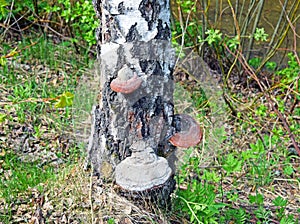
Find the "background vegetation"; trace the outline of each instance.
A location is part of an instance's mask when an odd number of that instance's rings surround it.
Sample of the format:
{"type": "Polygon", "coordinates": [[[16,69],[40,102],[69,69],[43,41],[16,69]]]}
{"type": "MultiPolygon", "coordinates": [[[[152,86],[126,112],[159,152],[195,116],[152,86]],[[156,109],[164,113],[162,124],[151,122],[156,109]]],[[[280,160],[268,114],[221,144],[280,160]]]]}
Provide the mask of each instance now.
{"type": "Polygon", "coordinates": [[[206,93],[200,80],[182,69],[179,64],[174,74],[178,82],[174,102],[189,108],[189,112],[202,123],[206,135],[201,146],[186,150],[178,156],[180,161],[176,178],[177,189],[173,196],[172,209],[168,212],[158,208],[141,209],[115,194],[113,187],[105,185],[91,175],[91,171],[83,170],[85,142],[89,127],[89,112],[98,92],[93,66],[95,62],[95,43],[94,33],[98,23],[90,1],[47,1],[28,0],[22,1],[0,0],[0,129],[1,133],[0,142],[0,223],[33,223],[88,223],[100,221],[111,223],[167,222],[182,223],[299,223],[300,185],[299,151],[300,85],[299,35],[296,31],[299,26],[299,0],[257,1],[238,0],[234,1],[180,0],[172,1],[173,27],[173,45],[181,58],[188,48],[197,53],[208,65],[216,85],[220,87],[225,109],[221,127],[213,128],[213,121],[220,118],[215,109],[220,106],[206,93]],[[215,149],[211,144],[210,137],[217,143],[215,149]]]}

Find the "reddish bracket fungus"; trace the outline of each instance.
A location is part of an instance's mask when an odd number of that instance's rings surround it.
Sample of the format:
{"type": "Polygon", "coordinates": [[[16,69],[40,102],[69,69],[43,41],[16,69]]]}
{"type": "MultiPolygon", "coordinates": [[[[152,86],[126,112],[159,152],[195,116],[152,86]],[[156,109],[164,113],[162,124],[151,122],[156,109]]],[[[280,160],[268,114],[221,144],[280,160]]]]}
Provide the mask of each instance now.
{"type": "Polygon", "coordinates": [[[113,91],[122,93],[127,94],[134,92],[135,90],[139,88],[142,82],[142,79],[139,77],[138,77],[136,73],[134,73],[133,77],[125,81],[124,82],[121,78],[117,78],[112,81],[110,85],[110,86],[113,91]]]}
{"type": "Polygon", "coordinates": [[[181,114],[179,115],[175,115],[179,117],[180,121],[180,128],[181,130],[173,135],[169,140],[174,146],[182,147],[183,148],[187,148],[199,144],[202,139],[202,135],[203,135],[199,124],[190,116],[185,114],[181,114]]]}

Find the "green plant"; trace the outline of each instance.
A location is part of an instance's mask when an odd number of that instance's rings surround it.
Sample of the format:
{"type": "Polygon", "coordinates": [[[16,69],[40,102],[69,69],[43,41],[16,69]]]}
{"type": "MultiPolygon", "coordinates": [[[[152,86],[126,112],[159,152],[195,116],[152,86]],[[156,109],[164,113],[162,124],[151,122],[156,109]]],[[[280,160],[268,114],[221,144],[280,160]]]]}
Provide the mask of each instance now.
{"type": "Polygon", "coordinates": [[[215,171],[204,170],[202,178],[204,179],[202,180],[205,180],[209,182],[217,183],[220,182],[221,178],[215,171]]]}
{"type": "Polygon", "coordinates": [[[268,108],[264,105],[262,104],[260,105],[256,108],[255,113],[257,116],[265,117],[267,114],[267,110],[268,108]]]}
{"type": "Polygon", "coordinates": [[[0,21],[4,18],[6,18],[8,11],[6,7],[7,5],[8,7],[8,3],[4,0],[0,0],[0,21]]]}
{"type": "Polygon", "coordinates": [[[40,138],[42,135],[44,131],[42,130],[41,129],[41,124],[37,125],[33,127],[35,132],[34,135],[36,138],[40,138]]]}
{"type": "Polygon", "coordinates": [[[95,15],[94,9],[91,1],[83,0],[72,3],[69,1],[59,0],[58,3],[59,5],[54,6],[47,5],[46,10],[47,13],[56,12],[62,16],[65,20],[67,24],[69,24],[75,34],[73,40],[75,42],[79,41],[78,37],[80,37],[84,40],[90,45],[96,44],[95,33],[96,28],[100,25],[95,15]]]}
{"type": "Polygon", "coordinates": [[[284,215],[284,211],[288,203],[288,201],[284,199],[279,196],[272,201],[274,205],[278,207],[276,210],[276,213],[278,214],[276,214],[278,218],[278,220],[282,220],[282,219],[284,215]]]}
{"type": "Polygon", "coordinates": [[[110,218],[107,220],[107,224],[115,224],[115,222],[114,218],[110,218]]]}
{"type": "Polygon", "coordinates": [[[4,122],[7,117],[7,115],[3,113],[0,113],[0,123],[4,122]]]}
{"type": "Polygon", "coordinates": [[[254,212],[254,213],[258,219],[259,220],[258,223],[268,223],[270,219],[271,215],[271,213],[270,211],[265,209],[263,205],[264,203],[264,196],[261,194],[256,193],[255,195],[249,195],[249,202],[252,204],[258,205],[258,207],[254,212]]]}
{"type": "MultiPolygon", "coordinates": [[[[213,186],[216,194],[214,202],[227,201],[227,206],[221,209],[216,220],[220,223],[226,223],[232,221],[236,223],[247,223],[255,220],[259,223],[270,223],[275,220],[281,223],[294,223],[296,219],[291,215],[282,215],[282,209],[286,213],[291,212],[284,209],[286,205],[278,203],[275,210],[266,206],[269,195],[263,192],[270,192],[275,193],[277,189],[273,185],[276,178],[298,183],[297,166],[299,157],[295,154],[291,157],[292,151],[291,147],[287,148],[292,142],[286,125],[295,136],[296,142],[299,141],[300,126],[297,121],[300,113],[299,104],[299,85],[299,59],[294,46],[288,44],[285,48],[293,52],[288,54],[288,65],[282,69],[283,63],[279,64],[282,51],[278,51],[291,29],[297,37],[294,27],[300,18],[297,14],[300,2],[295,0],[291,2],[283,1],[280,15],[272,23],[272,28],[262,20],[266,7],[266,1],[235,1],[233,6],[231,1],[227,1],[228,5],[221,1],[195,1],[197,14],[192,10],[185,10],[180,1],[175,7],[182,13],[175,16],[175,33],[178,38],[184,33],[184,42],[177,41],[177,46],[182,48],[189,47],[205,56],[205,61],[215,70],[222,73],[224,85],[228,84],[228,88],[223,88],[224,92],[233,95],[233,117],[239,121],[232,134],[240,137],[238,146],[234,145],[234,137],[228,137],[228,132],[224,135],[208,130],[205,134],[216,136],[213,140],[222,143],[220,149],[214,148],[214,161],[210,160],[208,167],[199,165],[207,158],[191,158],[180,170],[178,184],[186,194],[183,198],[177,200],[185,207],[189,220],[193,216],[194,223],[201,222],[196,214],[202,207],[190,192],[197,192],[193,186],[194,182],[203,186],[213,186]],[[239,196],[249,189],[242,188],[244,182],[253,189],[259,189],[254,196],[247,194],[248,200],[239,196]],[[230,206],[230,202],[236,206],[240,203],[246,206],[239,210],[230,206]],[[281,115],[286,118],[286,122],[277,119],[281,115]],[[231,12],[231,18],[226,17],[224,12],[231,12]],[[197,33],[197,40],[193,39],[197,33]]],[[[203,102],[200,95],[194,94],[193,102],[203,102]]],[[[210,142],[204,142],[202,150],[211,149],[210,142]]],[[[209,108],[216,106],[209,103],[209,108]]],[[[201,156],[207,152],[203,151],[201,156]]]]}
{"type": "Polygon", "coordinates": [[[247,220],[249,217],[245,211],[244,209],[240,208],[238,209],[229,209],[224,212],[224,216],[225,217],[221,218],[220,223],[228,223],[226,222],[230,221],[229,223],[243,224],[248,222],[247,221],[247,220]]]}
{"type": "Polygon", "coordinates": [[[177,209],[188,214],[192,223],[203,223],[208,224],[213,223],[217,224],[219,219],[220,210],[227,205],[222,203],[217,203],[215,200],[216,195],[214,192],[214,188],[212,185],[204,184],[193,179],[188,185],[187,190],[178,190],[176,194],[176,198],[177,200],[176,205],[176,209],[177,209]]]}
{"type": "MultiPolygon", "coordinates": [[[[39,116],[39,114],[44,114],[52,104],[56,110],[52,114],[57,126],[70,123],[70,113],[73,103],[74,95],[70,92],[74,92],[77,81],[77,77],[80,76],[81,72],[77,70],[81,65],[77,63],[74,57],[70,53],[72,49],[70,44],[66,44],[66,42],[60,43],[63,45],[54,45],[43,38],[35,39],[31,37],[31,41],[37,41],[29,47],[25,47],[30,43],[28,38],[18,44],[18,49],[25,49],[19,51],[19,59],[25,63],[27,63],[32,60],[39,60],[39,63],[45,68],[51,68],[59,75],[52,83],[52,78],[49,80],[49,73],[43,73],[43,75],[36,76],[35,72],[29,72],[24,74],[23,72],[12,68],[10,70],[8,65],[4,65],[3,72],[0,80],[0,84],[5,85],[5,88],[11,88],[11,93],[7,97],[8,100],[5,111],[15,111],[19,122],[23,123],[27,120],[31,120],[31,116],[39,116]],[[65,61],[69,61],[70,65],[74,68],[73,73],[66,74],[63,72],[60,76],[60,72],[64,69],[69,70],[66,67],[65,61]],[[62,81],[57,82],[58,78],[62,81]],[[33,59],[33,55],[36,57],[33,59]]],[[[32,124],[38,131],[39,122],[38,120],[34,119],[32,124]]],[[[6,49],[7,52],[11,52],[10,49],[6,49]]]]}
{"type": "Polygon", "coordinates": [[[199,168],[199,164],[200,160],[198,157],[190,157],[187,163],[186,163],[180,168],[180,173],[177,177],[177,181],[179,185],[183,185],[188,187],[185,189],[177,189],[174,203],[176,211],[181,211],[183,212],[182,216],[187,214],[192,223],[218,223],[220,211],[227,205],[216,201],[216,188],[212,185],[220,180],[220,178],[216,172],[212,171],[205,170],[203,174],[199,168]],[[206,181],[203,182],[197,181],[200,177],[206,181]]]}
{"type": "Polygon", "coordinates": [[[96,44],[95,33],[96,28],[100,25],[94,11],[93,6],[91,1],[84,0],[76,1],[77,2],[59,0],[53,3],[48,1],[43,1],[38,4],[33,3],[36,1],[25,0],[25,3],[21,4],[13,4],[13,1],[9,0],[6,2],[3,0],[0,3],[0,21],[4,21],[8,20],[9,12],[15,16],[13,18],[23,17],[27,20],[33,23],[40,20],[41,17],[48,18],[53,18],[53,22],[47,25],[50,26],[53,24],[57,24],[50,28],[60,30],[62,29],[70,31],[69,35],[71,36],[70,40],[75,43],[81,42],[85,41],[89,47],[96,44]],[[7,10],[6,7],[8,5],[12,5],[11,10],[7,10]],[[62,24],[64,25],[58,29],[57,25],[62,24]]]}
{"type": "Polygon", "coordinates": [[[273,61],[268,61],[267,63],[266,61],[265,67],[270,71],[275,71],[277,66],[277,63],[273,61]]]}
{"type": "Polygon", "coordinates": [[[260,206],[263,205],[264,199],[263,195],[261,194],[257,194],[253,195],[249,195],[249,202],[252,204],[256,204],[260,206]]]}
{"type": "Polygon", "coordinates": [[[83,146],[73,142],[72,130],[70,126],[73,118],[73,98],[78,78],[88,70],[89,57],[76,54],[71,42],[67,41],[55,44],[43,36],[30,35],[16,43],[3,43],[0,50],[7,59],[7,63],[0,67],[0,99],[0,115],[1,137],[0,142],[8,141],[0,146],[0,174],[1,178],[0,187],[0,222],[11,223],[15,221],[16,217],[24,214],[16,213],[20,204],[29,211],[32,207],[31,203],[35,194],[43,194],[49,186],[49,182],[56,179],[56,174],[61,172],[62,168],[78,162],[83,156],[83,146]],[[21,130],[22,138],[11,134],[17,130],[21,130]],[[22,139],[26,140],[28,145],[23,144],[22,139]],[[59,158],[59,164],[54,160],[59,158]],[[34,153],[27,152],[32,149],[34,153]],[[46,159],[43,153],[47,153],[46,159]]]}
{"type": "Polygon", "coordinates": [[[294,169],[292,165],[291,164],[287,164],[284,168],[284,170],[283,171],[286,176],[290,176],[294,173],[294,169]]]}
{"type": "Polygon", "coordinates": [[[74,94],[73,94],[69,92],[64,92],[64,93],[60,95],[57,101],[54,106],[56,108],[63,108],[68,107],[73,105],[74,94]]]}
{"type": "Polygon", "coordinates": [[[232,51],[234,52],[238,47],[240,45],[240,41],[238,36],[231,37],[225,36],[223,39],[223,34],[220,30],[216,29],[209,29],[205,31],[206,37],[204,40],[200,34],[198,37],[198,39],[200,43],[206,42],[209,45],[213,47],[220,52],[224,52],[224,49],[221,48],[224,48],[226,46],[232,51]]]}
{"type": "Polygon", "coordinates": [[[207,36],[205,40],[203,41],[205,41],[210,45],[214,44],[218,44],[222,39],[222,32],[221,34],[220,30],[210,29],[206,31],[205,32],[205,33],[207,36]]]}
{"type": "Polygon", "coordinates": [[[264,28],[258,28],[258,26],[255,30],[255,34],[254,32],[253,36],[256,41],[267,41],[268,34],[266,33],[265,32],[264,28]]]}
{"type": "Polygon", "coordinates": [[[181,6],[183,13],[187,13],[196,12],[195,1],[191,0],[176,0],[176,3],[181,6]]]}
{"type": "Polygon", "coordinates": [[[242,167],[242,165],[243,161],[237,158],[235,158],[233,154],[229,154],[225,160],[223,166],[222,164],[223,169],[227,172],[227,176],[228,175],[233,172],[237,172],[241,171],[242,167]]]}
{"type": "Polygon", "coordinates": [[[299,219],[296,220],[292,215],[286,215],[288,216],[284,216],[280,221],[280,224],[295,224],[299,223],[299,219]]]}
{"type": "Polygon", "coordinates": [[[225,42],[227,46],[228,46],[230,50],[234,52],[236,49],[237,51],[238,46],[240,45],[240,41],[238,36],[234,36],[236,37],[230,38],[226,37],[225,42]]]}
{"type": "Polygon", "coordinates": [[[191,18],[191,14],[196,12],[197,10],[196,3],[195,1],[187,0],[189,1],[183,0],[176,0],[176,4],[178,5],[180,10],[179,11],[178,19],[172,23],[172,44],[176,51],[177,55],[181,58],[184,56],[184,52],[182,50],[184,46],[191,47],[195,46],[197,43],[197,36],[202,33],[202,27],[198,25],[197,20],[196,18],[192,17],[191,18]]]}
{"type": "MultiPolygon", "coordinates": [[[[300,68],[300,64],[297,62],[296,57],[293,53],[288,53],[288,59],[289,57],[288,65],[286,68],[279,70],[276,74],[282,77],[282,82],[287,83],[289,83],[297,80],[297,78],[299,78],[300,68]]],[[[299,83],[299,79],[298,80],[299,83]]]]}
{"type": "Polygon", "coordinates": [[[259,206],[258,209],[255,210],[254,213],[258,219],[257,223],[259,224],[266,223],[272,223],[270,222],[271,216],[271,211],[268,210],[262,206],[259,206]]]}
{"type": "Polygon", "coordinates": [[[266,140],[269,136],[265,136],[265,138],[264,142],[260,139],[257,140],[255,144],[251,143],[250,145],[251,151],[247,151],[246,153],[243,153],[244,157],[247,153],[249,155],[247,155],[249,159],[248,161],[250,165],[249,168],[250,168],[249,173],[254,176],[255,182],[260,185],[263,186],[269,184],[272,180],[273,174],[270,168],[271,166],[272,168],[273,160],[270,159],[269,161],[265,159],[266,155],[265,144],[266,146],[266,140]]]}
{"type": "Polygon", "coordinates": [[[258,68],[260,65],[262,61],[262,59],[257,57],[253,57],[255,58],[252,58],[248,61],[249,65],[250,65],[254,68],[258,68]]]}

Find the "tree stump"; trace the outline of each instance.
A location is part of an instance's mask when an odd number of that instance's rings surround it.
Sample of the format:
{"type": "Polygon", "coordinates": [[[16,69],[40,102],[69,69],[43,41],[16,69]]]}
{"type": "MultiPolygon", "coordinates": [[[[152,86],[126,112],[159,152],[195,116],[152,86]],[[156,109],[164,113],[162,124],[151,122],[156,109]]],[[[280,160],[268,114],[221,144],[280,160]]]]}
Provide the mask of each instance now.
{"type": "Polygon", "coordinates": [[[173,72],[175,57],[171,45],[170,10],[169,1],[161,0],[128,0],[124,1],[116,0],[94,0],[94,6],[101,24],[97,31],[97,51],[100,64],[99,68],[101,75],[101,97],[99,105],[93,107],[93,122],[88,149],[88,157],[93,166],[95,173],[104,179],[115,181],[121,194],[135,198],[142,196],[143,200],[147,197],[151,200],[161,201],[165,206],[175,186],[174,173],[171,167],[175,166],[165,159],[176,147],[171,144],[183,138],[180,134],[186,135],[192,131],[184,127],[184,123],[192,124],[193,122],[182,122],[180,117],[174,117],[173,93],[174,91],[173,72]],[[169,140],[173,136],[173,141],[169,140]]]}

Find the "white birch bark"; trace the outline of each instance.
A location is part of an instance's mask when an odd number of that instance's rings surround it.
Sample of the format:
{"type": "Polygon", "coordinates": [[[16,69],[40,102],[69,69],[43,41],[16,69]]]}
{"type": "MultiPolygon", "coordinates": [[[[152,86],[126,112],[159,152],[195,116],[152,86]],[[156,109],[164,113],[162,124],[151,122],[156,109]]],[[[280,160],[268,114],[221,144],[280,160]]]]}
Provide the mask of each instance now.
{"type": "MultiPolygon", "coordinates": [[[[98,52],[98,57],[100,61],[101,79],[101,101],[93,108],[93,122],[88,150],[88,157],[96,172],[100,177],[114,180],[114,173],[117,166],[124,160],[129,161],[132,157],[149,156],[146,161],[160,161],[154,166],[148,166],[155,174],[149,177],[142,178],[148,174],[143,170],[138,178],[128,177],[122,165],[117,176],[122,186],[129,190],[142,191],[161,186],[166,189],[165,194],[169,195],[175,185],[170,168],[164,157],[175,148],[168,140],[175,132],[173,117],[173,78],[172,73],[174,65],[174,55],[170,45],[171,37],[169,0],[128,0],[124,1],[116,0],[94,0],[94,6],[101,23],[97,32],[98,52]],[[132,178],[142,185],[136,184],[126,186],[126,178],[132,178]]],[[[134,159],[139,163],[144,163],[139,160],[134,159]]],[[[137,169],[131,168],[131,172],[137,169]]]]}

